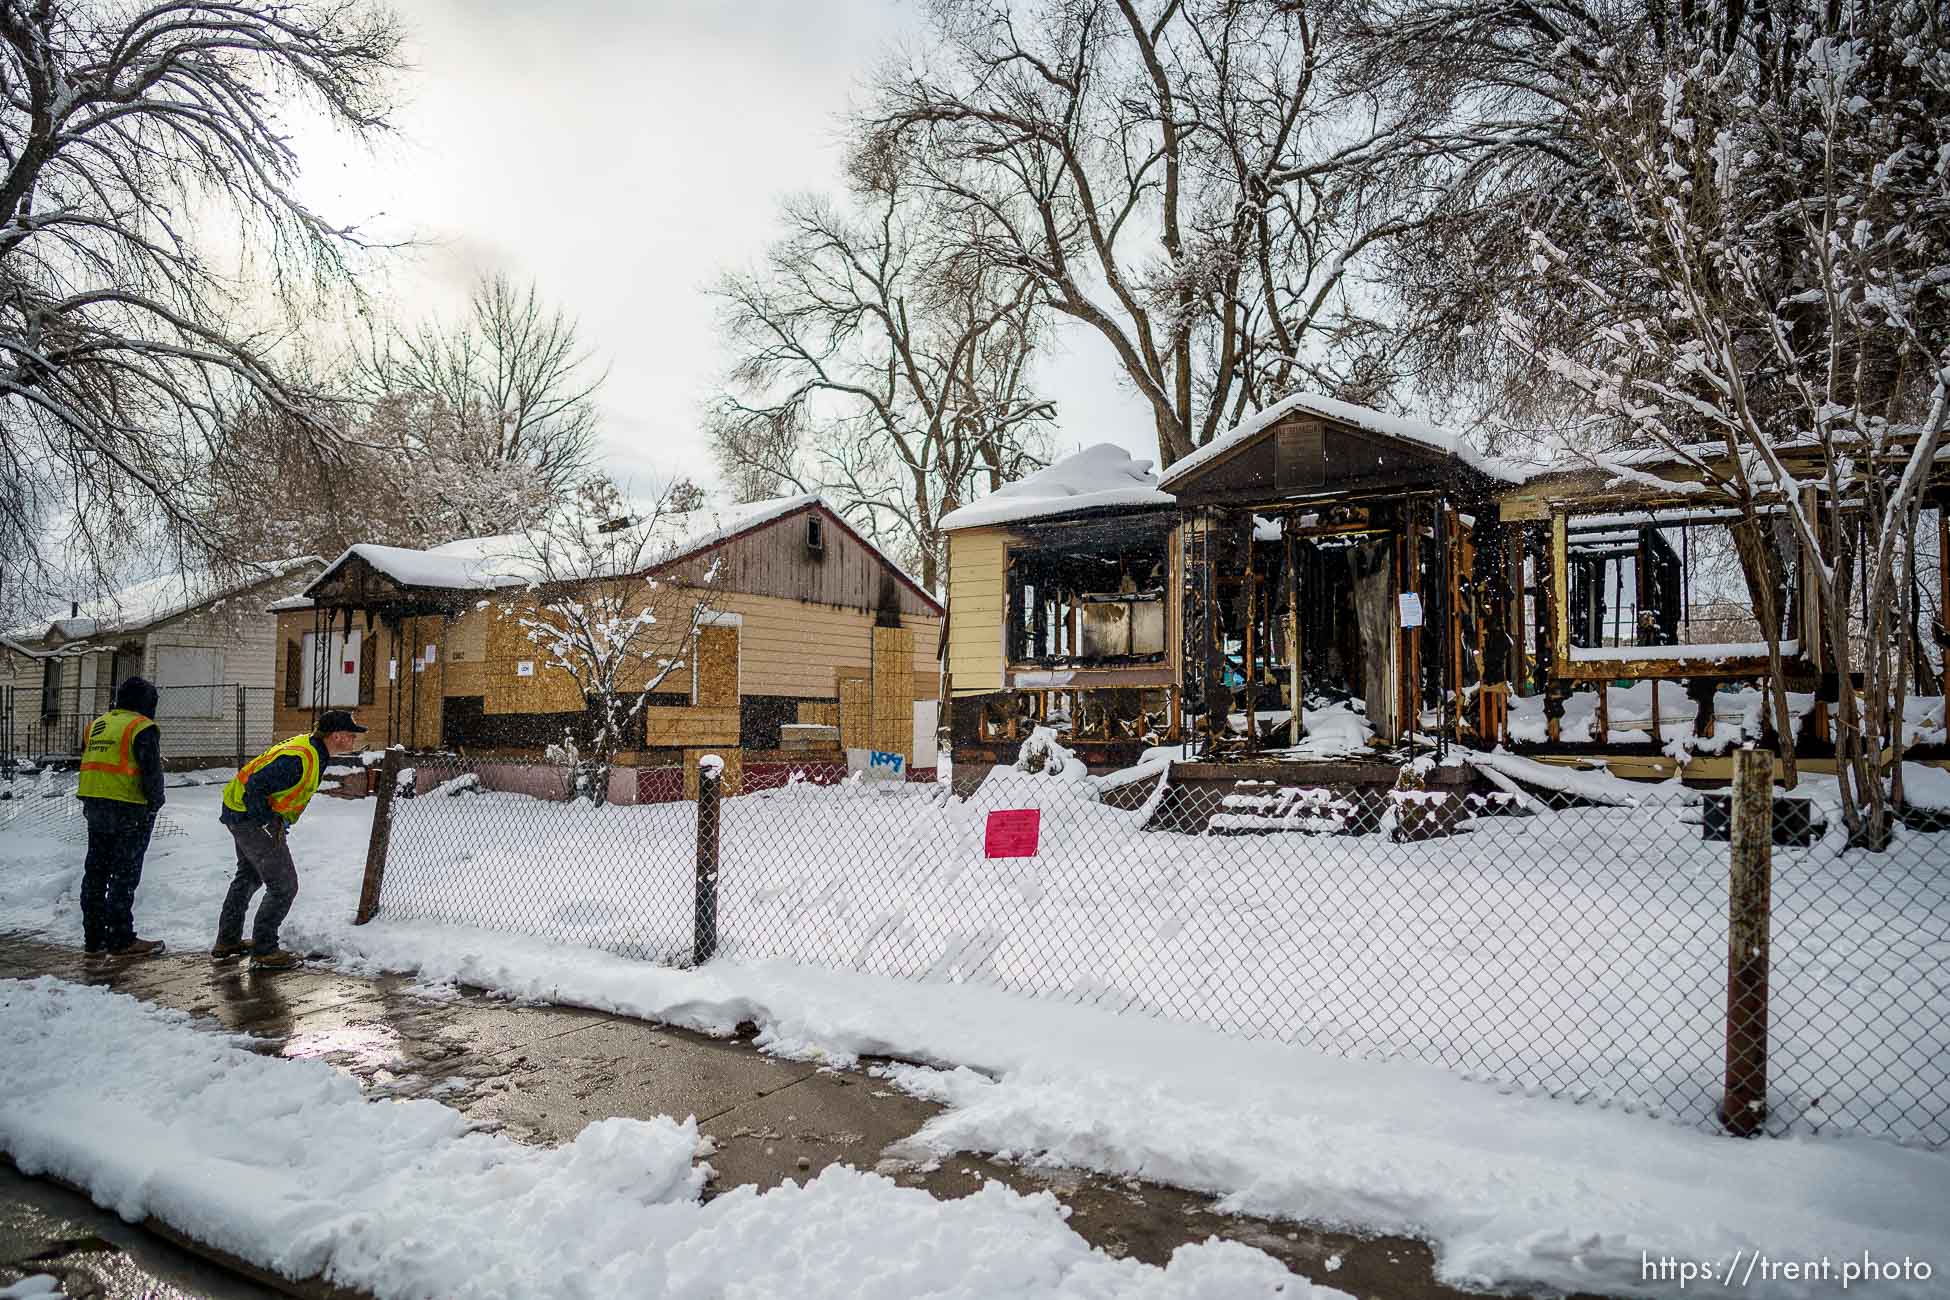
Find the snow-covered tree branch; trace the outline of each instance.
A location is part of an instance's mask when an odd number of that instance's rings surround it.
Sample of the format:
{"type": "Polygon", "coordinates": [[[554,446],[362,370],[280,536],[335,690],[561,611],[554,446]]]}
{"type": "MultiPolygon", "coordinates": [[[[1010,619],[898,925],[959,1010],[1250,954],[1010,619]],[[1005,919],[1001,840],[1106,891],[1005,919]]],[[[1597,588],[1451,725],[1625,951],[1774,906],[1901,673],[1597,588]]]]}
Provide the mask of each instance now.
{"type": "Polygon", "coordinates": [[[1770,655],[1778,732],[1792,757],[1782,623],[1797,598],[1782,589],[1784,573],[1807,574],[1822,614],[1818,645],[1804,646],[1830,680],[1845,817],[1858,844],[1886,843],[1894,791],[1882,771],[1901,750],[1900,709],[1919,651],[1907,611],[1918,580],[1916,534],[1923,493],[1942,446],[1950,388],[1950,62],[1939,10],[1927,4],[1796,6],[1752,13],[1734,4],[1697,6],[1678,18],[1657,5],[1602,13],[1568,8],[1544,27],[1513,19],[1511,46],[1534,46],[1524,91],[1577,147],[1584,205],[1607,215],[1605,244],[1562,240],[1558,217],[1529,224],[1530,272],[1536,285],[1499,307],[1503,335],[1633,444],[1662,448],[1742,514],[1733,536],[1770,655]]]}
{"type": "Polygon", "coordinates": [[[279,328],[246,324],[251,315],[292,321],[305,300],[349,280],[361,236],[308,208],[294,193],[299,166],[285,113],[300,104],[354,137],[390,129],[388,91],[401,36],[389,12],[361,1],[121,4],[111,0],[0,1],[0,368],[0,548],[32,570],[45,529],[57,516],[71,534],[70,549],[98,563],[157,521],[174,542],[203,542],[209,495],[203,451],[234,391],[245,390],[318,445],[335,436],[334,405],[282,371],[279,328]]]}
{"type": "Polygon", "coordinates": [[[662,567],[696,523],[701,494],[683,481],[664,488],[646,507],[630,503],[612,481],[594,477],[579,487],[573,504],[513,541],[508,559],[529,577],[528,587],[504,601],[501,616],[514,619],[545,665],[571,678],[585,705],[584,734],[565,736],[565,748],[580,757],[580,789],[599,804],[607,798],[610,771],[653,694],[676,674],[692,670],[700,631],[712,614],[708,591],[717,573],[713,562],[695,574],[678,575],[662,567]]]}

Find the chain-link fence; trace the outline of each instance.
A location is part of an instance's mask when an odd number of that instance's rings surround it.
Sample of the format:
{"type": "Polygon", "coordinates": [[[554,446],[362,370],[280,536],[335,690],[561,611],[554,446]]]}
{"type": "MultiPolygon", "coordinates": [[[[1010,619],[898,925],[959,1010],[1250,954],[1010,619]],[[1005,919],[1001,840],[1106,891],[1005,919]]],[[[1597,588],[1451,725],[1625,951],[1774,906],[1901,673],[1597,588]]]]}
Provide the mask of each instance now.
{"type": "Polygon", "coordinates": [[[1181,774],[1151,773],[1118,786],[1075,769],[1037,773],[1002,771],[953,785],[794,780],[781,788],[654,806],[592,806],[562,799],[567,787],[546,768],[493,768],[445,757],[410,756],[376,829],[384,889],[373,900],[389,919],[422,917],[590,946],[654,961],[686,962],[714,950],[731,958],[786,958],[883,976],[974,983],[1358,1056],[1411,1058],[1505,1085],[1714,1127],[1730,1085],[1754,1103],[1731,1127],[1858,1132],[1931,1146],[1950,1142],[1950,834],[1902,828],[1886,853],[1848,850],[1818,805],[1779,804],[1770,863],[1730,852],[1726,796],[1714,800],[1663,787],[1618,804],[1616,794],[1544,797],[1468,785],[1466,770],[1434,772],[1425,791],[1296,785],[1272,769],[1260,780],[1186,780],[1181,774]],[[1743,930],[1742,955],[1730,972],[1729,916],[1743,930]]]}
{"type": "MultiPolygon", "coordinates": [[[[165,762],[178,767],[186,765],[236,766],[271,743],[273,735],[274,688],[225,684],[161,685],[156,715],[165,762]]],[[[77,762],[90,723],[112,706],[112,691],[105,685],[44,690],[30,687],[0,687],[0,771],[77,762]]]]}

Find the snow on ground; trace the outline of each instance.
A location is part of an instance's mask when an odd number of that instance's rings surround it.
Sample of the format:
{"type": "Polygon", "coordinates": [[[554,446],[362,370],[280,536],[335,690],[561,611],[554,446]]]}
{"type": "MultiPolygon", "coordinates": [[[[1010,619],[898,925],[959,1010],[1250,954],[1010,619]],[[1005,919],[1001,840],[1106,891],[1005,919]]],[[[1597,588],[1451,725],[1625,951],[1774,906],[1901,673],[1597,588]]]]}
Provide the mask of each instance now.
{"type": "Polygon", "coordinates": [[[229,1039],[190,1027],[186,1016],[103,990],[46,979],[0,987],[0,1143],[26,1172],[65,1178],[132,1222],[150,1214],[197,1239],[290,1278],[322,1277],[384,1297],[626,1296],[1115,1297],[1345,1296],[1293,1276],[1263,1252],[1223,1241],[1180,1247],[1165,1269],[1103,1255],[1071,1230],[1051,1193],[1024,1196],[995,1182],[964,1200],[942,1201],[874,1174],[839,1167],[762,1194],[746,1187],[700,1204],[706,1174],[695,1119],[598,1119],[562,1148],[541,1149],[470,1129],[462,1115],[434,1101],[367,1102],[353,1080],[320,1063],[266,1058],[229,1039]]]}
{"type": "MultiPolygon", "coordinates": [[[[1692,1099],[1717,1068],[1716,1008],[1724,986],[1724,846],[1701,846],[1683,808],[1602,809],[1482,822],[1472,835],[1411,846],[1308,836],[1218,838],[1125,832],[1136,817],[1060,794],[1075,783],[1002,773],[965,809],[922,787],[794,789],[725,802],[722,930],[729,956],[695,971],[648,965],[580,945],[631,939],[686,948],[692,862],[655,846],[688,830],[688,807],[592,809],[487,793],[402,804],[384,919],[352,928],[371,804],[319,799],[292,836],[304,883],[285,938],[356,971],[397,970],[722,1033],[751,1020],[769,1051],[836,1062],[883,1054],[939,1066],[898,1080],[955,1105],[916,1139],[916,1152],[968,1147],[1165,1180],[1212,1193],[1237,1210],[1429,1236],[1448,1280],[1665,1295],[1672,1284],[1640,1281],[1640,1251],[1705,1259],[1763,1247],[1785,1257],[1895,1252],[1950,1262],[1950,1157],[1844,1135],[1739,1143],[1602,1104],[1612,1096],[1692,1099]],[[986,806],[1042,806],[1044,858],[988,861],[964,847],[986,806]],[[1417,1054],[1491,1077],[1528,1057],[1582,1073],[1584,1105],[1497,1088],[1403,1058],[1417,1054]],[[1352,1060],[1276,1041],[1283,1033],[1366,1058],[1352,1060]],[[1141,997],[1162,968],[1175,972],[1171,997],[1141,997]],[[434,906],[436,880],[450,897],[440,917],[404,915],[434,906]],[[499,932],[526,923],[575,943],[499,932]],[[470,883],[471,909],[450,901],[470,883]]],[[[1777,852],[1777,998],[1776,1046],[1819,1053],[1831,1113],[1841,1084],[1920,1058],[1939,1072],[1950,1051],[1942,1035],[1889,1039],[1942,999],[1941,963],[1918,956],[1927,934],[1886,900],[1910,893],[1939,945],[1949,913],[1940,853],[1885,889],[1838,890],[1862,874],[1824,846],[1777,852]]],[[[170,792],[186,834],[157,843],[138,899],[140,927],[181,947],[207,946],[231,858],[212,788],[170,792]]],[[[0,833],[0,929],[27,926],[78,944],[76,844],[23,825],[0,833]]],[[[1849,1101],[1909,1114],[1914,1098],[1858,1093],[1849,1101]]],[[[1814,1096],[1776,1095],[1782,1112],[1809,1117],[1814,1096]]]]}
{"type": "MultiPolygon", "coordinates": [[[[1661,732],[1667,751],[1719,755],[1761,736],[1763,707],[1772,709],[1763,691],[1750,687],[1717,691],[1714,699],[1715,735],[1698,738],[1691,733],[1698,710],[1680,682],[1657,682],[1661,732]]],[[[1635,682],[1627,686],[1608,686],[1609,744],[1651,743],[1652,682],[1635,682]]],[[[1904,712],[1906,745],[1939,744],[1946,740],[1944,697],[1906,697],[1904,712]]],[[[1560,724],[1560,740],[1566,744],[1597,741],[1597,691],[1579,689],[1568,697],[1560,724]]],[[[1542,743],[1549,739],[1542,694],[1510,697],[1509,734],[1517,742],[1542,743]]],[[[1813,693],[1789,692],[1790,717],[1799,731],[1816,702],[1813,693]]]]}
{"type": "MultiPolygon", "coordinates": [[[[1525,818],[1482,817],[1457,837],[1396,845],[1382,836],[1213,836],[1140,831],[1146,815],[1094,802],[1094,781],[1073,761],[1053,777],[998,770],[964,803],[931,786],[798,785],[724,803],[721,826],[719,951],[736,959],[781,958],[882,976],[983,984],[1128,1013],[1163,1016],[1354,1056],[1410,1058],[1710,1125],[1724,1063],[1726,845],[1702,841],[1692,794],[1493,755],[1482,760],[1521,780],[1530,770],[1609,804],[1525,818]],[[1040,809],[1036,858],[985,858],[986,814],[1011,807],[1040,809]]],[[[1944,978],[1930,941],[1950,929],[1950,841],[1908,832],[1868,889],[1832,815],[1833,833],[1814,849],[1776,852],[1775,1119],[1940,1141],[1940,1062],[1950,1056],[1950,1021],[1916,1014],[1912,993],[1944,978]]],[[[670,963],[693,951],[694,811],[683,804],[605,809],[487,793],[416,801],[396,814],[384,901],[388,915],[532,934],[670,963]]]]}
{"type": "Polygon", "coordinates": [[[1950,771],[1920,764],[1905,762],[1902,767],[1904,800],[1913,807],[1934,812],[1950,812],[1950,771]]]}

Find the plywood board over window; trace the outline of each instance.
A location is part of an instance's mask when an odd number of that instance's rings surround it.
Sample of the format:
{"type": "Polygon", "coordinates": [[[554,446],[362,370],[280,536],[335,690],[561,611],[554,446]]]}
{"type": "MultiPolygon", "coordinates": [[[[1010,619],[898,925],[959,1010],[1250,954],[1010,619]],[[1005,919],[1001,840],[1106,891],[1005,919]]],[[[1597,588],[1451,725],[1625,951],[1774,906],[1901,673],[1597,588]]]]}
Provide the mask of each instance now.
{"type": "Polygon", "coordinates": [[[871,747],[872,719],[872,702],[868,675],[863,672],[841,670],[836,675],[836,687],[842,747],[861,748],[871,747]]]}
{"type": "Polygon", "coordinates": [[[905,627],[895,628],[875,627],[873,631],[873,653],[870,686],[872,703],[871,748],[908,755],[912,749],[913,703],[912,667],[913,630],[905,627]]]}
{"type": "Polygon", "coordinates": [[[736,626],[711,625],[699,629],[697,651],[697,693],[693,701],[698,706],[737,706],[739,694],[740,629],[736,626]]]}
{"type": "Polygon", "coordinates": [[[572,673],[550,662],[547,649],[530,640],[520,621],[529,611],[518,609],[486,619],[486,665],[483,677],[483,707],[486,714],[556,713],[577,711],[585,707],[581,690],[572,673]],[[518,665],[524,661],[535,665],[531,675],[520,675],[518,665]]]}

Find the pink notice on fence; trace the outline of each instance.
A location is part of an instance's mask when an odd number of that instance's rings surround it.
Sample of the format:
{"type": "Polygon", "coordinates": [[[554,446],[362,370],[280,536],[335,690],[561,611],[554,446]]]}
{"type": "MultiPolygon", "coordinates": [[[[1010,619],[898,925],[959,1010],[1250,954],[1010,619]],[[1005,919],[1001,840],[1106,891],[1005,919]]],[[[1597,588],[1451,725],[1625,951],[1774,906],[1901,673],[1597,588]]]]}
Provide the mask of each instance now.
{"type": "Polygon", "coordinates": [[[1041,810],[1035,809],[993,811],[988,814],[985,837],[985,857],[990,858],[1034,857],[1037,853],[1041,810]]]}

